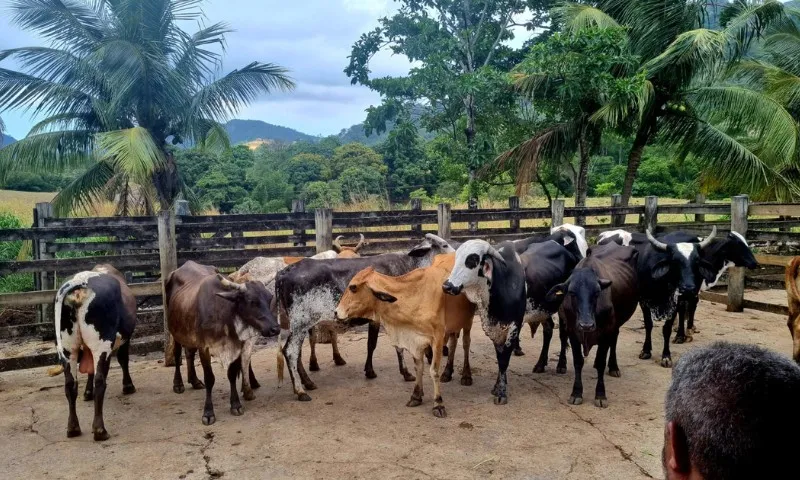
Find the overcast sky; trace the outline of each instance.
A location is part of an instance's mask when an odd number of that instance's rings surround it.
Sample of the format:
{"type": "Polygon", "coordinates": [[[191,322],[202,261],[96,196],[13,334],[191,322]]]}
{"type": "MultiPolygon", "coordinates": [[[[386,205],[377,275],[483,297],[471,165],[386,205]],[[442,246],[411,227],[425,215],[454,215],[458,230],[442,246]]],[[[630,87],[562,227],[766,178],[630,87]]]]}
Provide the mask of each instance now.
{"type": "MultiPolygon", "coordinates": [[[[237,118],[256,119],[293,128],[312,135],[337,133],[342,129],[364,120],[366,107],[380,102],[379,96],[366,88],[352,85],[344,73],[351,47],[361,34],[377,27],[377,19],[395,11],[395,3],[389,0],[208,0],[204,7],[208,24],[224,20],[236,31],[227,35],[227,49],[223,69],[227,71],[243,66],[252,61],[271,62],[288,68],[298,87],[293,92],[266,96],[241,111],[237,118]]],[[[38,38],[20,30],[9,23],[6,0],[0,0],[0,49],[44,44],[38,38]]],[[[407,73],[409,65],[405,58],[384,53],[376,57],[370,65],[374,73],[382,75],[395,75],[407,73]]],[[[33,121],[22,112],[0,112],[10,136],[20,138],[26,135],[33,121]]],[[[0,63],[3,68],[16,68],[13,63],[7,61],[0,63]]]]}

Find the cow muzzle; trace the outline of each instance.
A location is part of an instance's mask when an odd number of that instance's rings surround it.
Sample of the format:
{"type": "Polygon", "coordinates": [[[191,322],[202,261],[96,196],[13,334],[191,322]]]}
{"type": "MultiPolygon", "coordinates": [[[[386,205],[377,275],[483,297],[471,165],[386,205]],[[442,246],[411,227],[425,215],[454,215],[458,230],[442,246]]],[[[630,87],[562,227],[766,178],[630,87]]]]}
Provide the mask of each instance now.
{"type": "Polygon", "coordinates": [[[590,321],[579,321],[577,326],[579,331],[582,333],[591,333],[595,331],[596,329],[596,325],[594,322],[590,321]]]}
{"type": "Polygon", "coordinates": [[[464,286],[457,286],[453,284],[448,280],[442,286],[443,290],[446,294],[456,296],[460,294],[464,286]]]}
{"type": "Polygon", "coordinates": [[[262,331],[262,336],[267,337],[273,337],[279,335],[280,331],[280,327],[277,325],[273,325],[262,331]]]}

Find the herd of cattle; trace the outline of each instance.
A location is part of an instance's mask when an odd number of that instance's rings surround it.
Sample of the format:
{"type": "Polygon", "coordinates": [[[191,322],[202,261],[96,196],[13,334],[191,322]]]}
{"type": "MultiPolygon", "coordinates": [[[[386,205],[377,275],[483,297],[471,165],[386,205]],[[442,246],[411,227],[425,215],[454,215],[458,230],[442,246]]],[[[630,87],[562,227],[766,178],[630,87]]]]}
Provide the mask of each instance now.
{"type": "MultiPolygon", "coordinates": [[[[675,344],[691,340],[699,292],[714,285],[729,266],[753,268],[758,265],[744,238],[734,232],[718,239],[715,227],[705,239],[679,232],[656,237],[617,230],[602,233],[590,249],[582,227],[567,224],[551,229],[551,233],[494,245],[482,240],[469,240],[459,246],[429,233],[411,251],[359,257],[363,238],[356,247],[343,247],[337,237],[333,250],[310,257],[256,258],[227,277],[213,267],[187,262],[165,279],[165,311],[175,346],[174,393],[185,392],[180,361],[185,350],[188,380],[193,389],[206,389],[202,423],[214,424],[212,356],[220,362],[230,383],[230,411],[234,416],[244,413],[236,385],[240,375],[243,400],[252,400],[259,385],[250,363],[258,336],[279,336],[278,375],[282,381],[285,362],[298,400],[311,401],[307,392],[316,388],[303,366],[301,349],[307,335],[311,346],[309,370],[319,370],[314,347],[323,334],[331,340],[335,365],[346,364],[338,351],[337,334],[354,325],[369,325],[365,377],[376,378],[372,360],[381,325],[397,353],[398,366],[404,380],[416,382],[407,407],[423,403],[423,379],[426,356],[434,391],[433,415],[446,417],[440,383],[452,380],[458,337],[462,338],[464,356],[461,385],[472,385],[469,357],[471,328],[475,314],[495,347],[498,370],[492,393],[496,404],[508,403],[507,369],[512,355],[524,355],[518,338],[525,322],[530,325],[532,337],[542,325],[543,347],[533,372],[544,372],[555,323],[552,316],[558,313],[560,345],[557,373],[566,373],[568,345],[572,351],[575,375],[569,402],[576,405],[583,401],[582,366],[593,346],[597,346],[594,367],[598,373],[594,404],[599,407],[608,406],[603,374],[620,377],[616,349],[620,328],[640,305],[647,333],[640,358],[651,359],[653,320],[663,321],[662,367],[671,367],[670,338],[676,316],[679,320],[675,344]],[[202,382],[195,371],[194,354],[198,353],[203,370],[202,382]],[[411,354],[413,373],[405,365],[404,352],[411,354]],[[440,365],[444,355],[449,358],[443,372],[440,365]]],[[[78,392],[77,372],[89,374],[84,399],[95,401],[94,440],[108,439],[103,420],[103,401],[111,355],[115,350],[123,373],[123,394],[136,392],[128,371],[128,352],[136,316],[136,300],[120,274],[111,265],[101,265],[76,275],[58,290],[55,302],[55,325],[58,351],[65,377],[65,390],[69,403],[68,437],[81,434],[75,406],[78,392]]],[[[797,320],[800,324],[800,298],[797,294],[797,320]]]]}

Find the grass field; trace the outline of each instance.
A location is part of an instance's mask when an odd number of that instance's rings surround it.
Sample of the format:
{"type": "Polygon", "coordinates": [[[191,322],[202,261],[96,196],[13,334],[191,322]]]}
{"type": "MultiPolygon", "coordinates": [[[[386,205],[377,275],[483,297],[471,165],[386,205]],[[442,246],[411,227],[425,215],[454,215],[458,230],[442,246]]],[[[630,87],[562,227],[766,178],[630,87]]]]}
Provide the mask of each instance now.
{"type": "Polygon", "coordinates": [[[4,190],[0,190],[0,211],[10,212],[22,220],[25,225],[30,224],[33,219],[33,210],[36,203],[41,202],[49,202],[55,195],[55,193],[47,192],[23,192],[4,190]]]}

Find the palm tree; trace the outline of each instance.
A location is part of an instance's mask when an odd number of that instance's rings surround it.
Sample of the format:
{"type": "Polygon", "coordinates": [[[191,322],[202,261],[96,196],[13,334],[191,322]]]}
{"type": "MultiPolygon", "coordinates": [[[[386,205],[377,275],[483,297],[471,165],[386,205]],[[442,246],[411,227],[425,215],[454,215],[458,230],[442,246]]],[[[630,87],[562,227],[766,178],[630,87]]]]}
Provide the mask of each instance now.
{"type": "Polygon", "coordinates": [[[646,79],[637,90],[610,98],[592,114],[592,121],[607,127],[617,127],[628,121],[635,129],[622,194],[623,204],[627,206],[645,146],[658,139],[674,147],[681,156],[693,155],[703,160],[709,173],[722,184],[744,186],[758,193],[771,185],[779,185],[785,191],[800,191],[789,179],[782,175],[779,168],[784,159],[792,157],[797,147],[797,126],[779,104],[755,91],[731,84],[719,84],[728,68],[736,64],[746,52],[751,42],[769,26],[783,18],[784,6],[778,1],[739,3],[726,12],[727,24],[722,31],[701,28],[708,3],[704,0],[606,0],[597,2],[597,7],[584,4],[564,3],[555,13],[567,33],[588,27],[626,27],[631,52],[640,59],[639,73],[646,79]]]}
{"type": "Polygon", "coordinates": [[[49,46],[10,49],[0,52],[0,61],[13,57],[21,66],[21,72],[0,68],[0,109],[23,109],[42,119],[23,140],[0,150],[0,172],[23,168],[42,171],[86,168],[85,172],[59,194],[53,203],[61,214],[93,203],[96,199],[115,192],[127,200],[134,191],[139,198],[150,196],[162,211],[169,211],[183,189],[171,145],[193,144],[208,148],[227,148],[230,142],[221,123],[261,94],[295,87],[284,68],[268,63],[256,62],[218,77],[228,27],[222,23],[205,26],[191,35],[180,28],[179,23],[202,20],[201,0],[97,0],[93,1],[17,0],[10,7],[12,22],[49,40],[49,46]]]}

